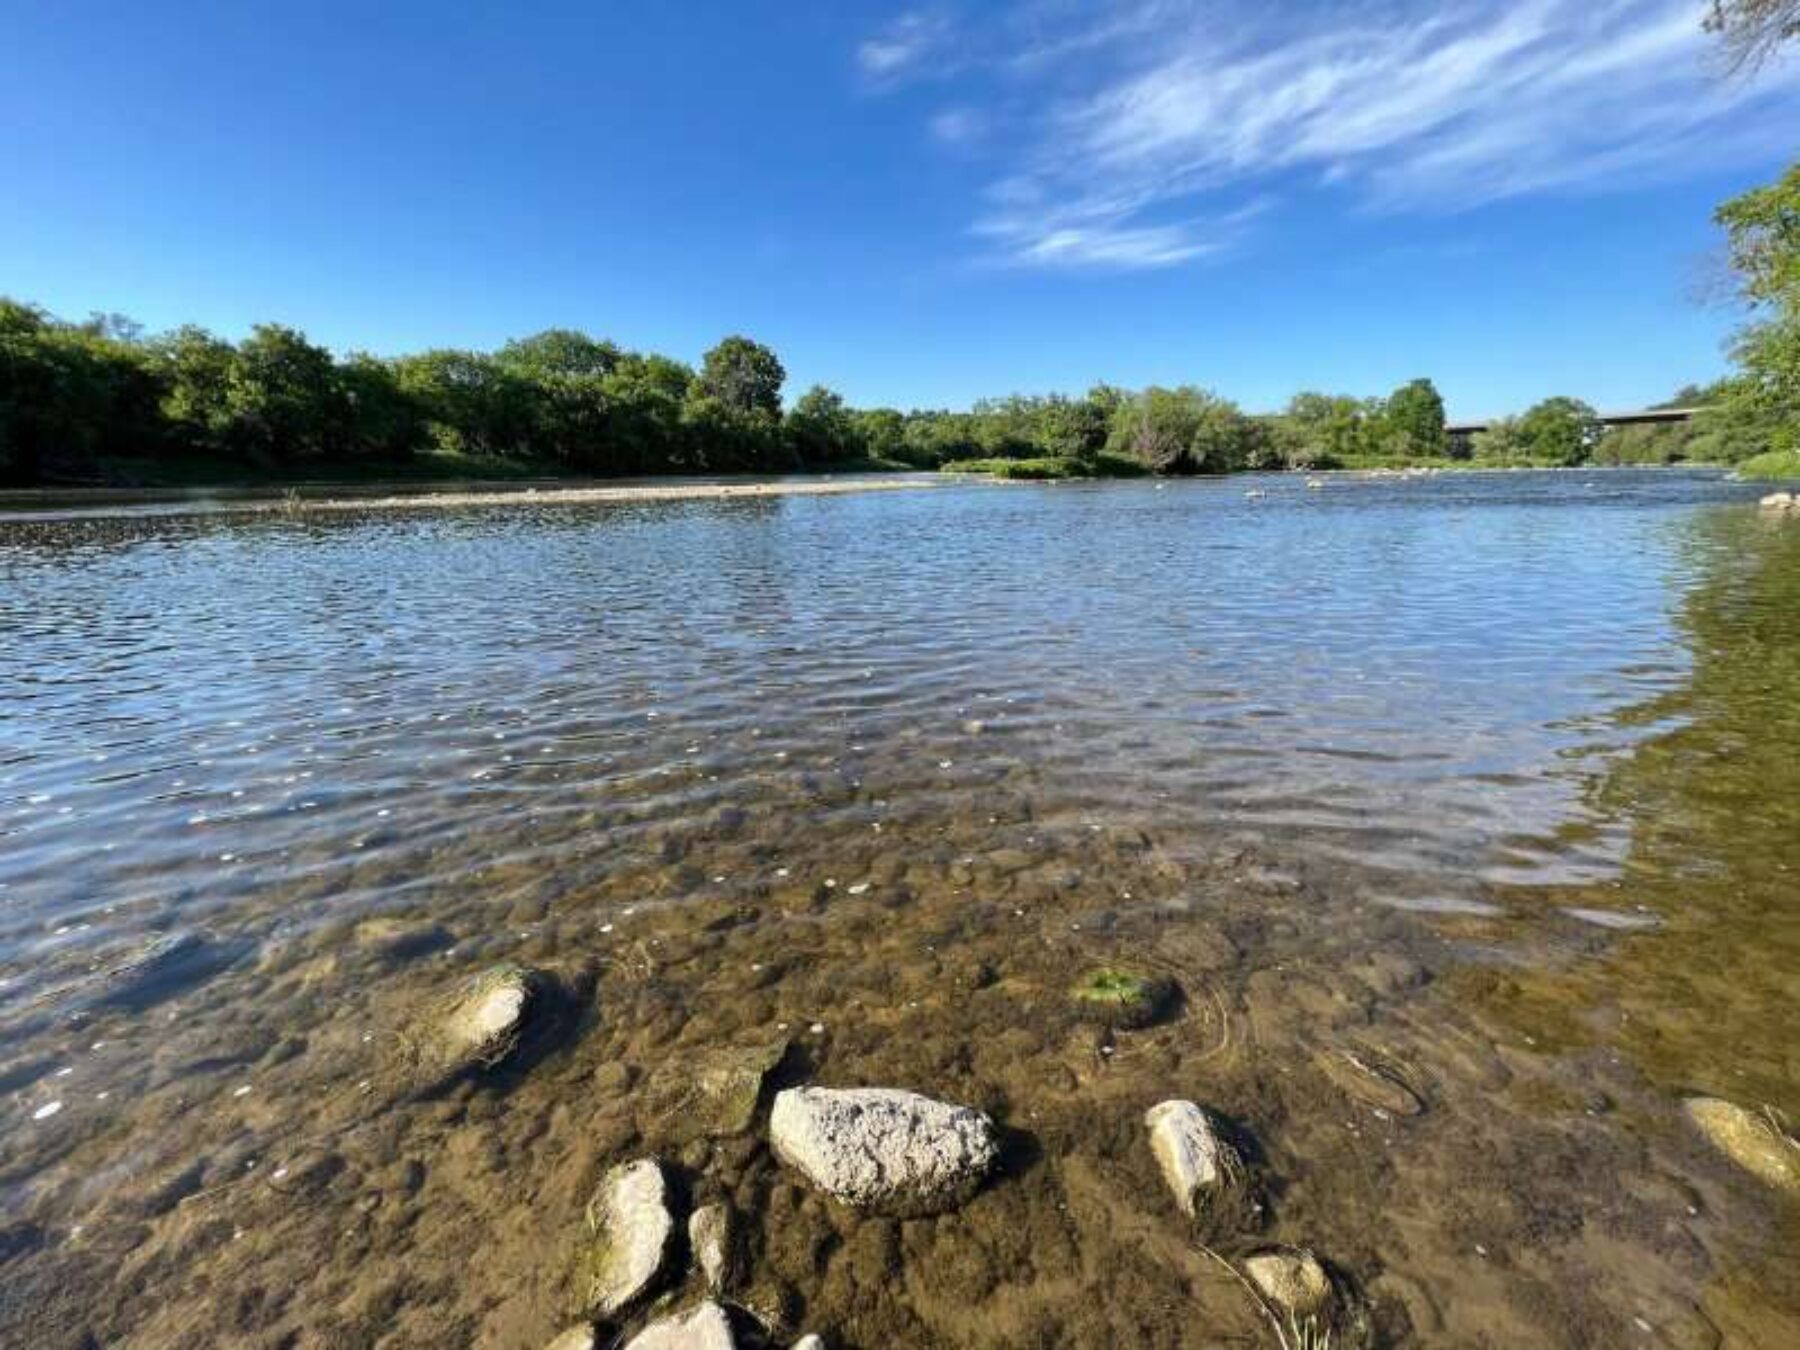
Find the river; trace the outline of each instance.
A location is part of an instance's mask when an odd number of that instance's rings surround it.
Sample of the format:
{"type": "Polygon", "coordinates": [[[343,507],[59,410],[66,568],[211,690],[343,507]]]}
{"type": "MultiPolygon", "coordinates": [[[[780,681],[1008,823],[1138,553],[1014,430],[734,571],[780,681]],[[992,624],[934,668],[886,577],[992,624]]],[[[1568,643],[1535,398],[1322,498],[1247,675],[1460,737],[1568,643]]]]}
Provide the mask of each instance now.
{"type": "Polygon", "coordinates": [[[0,1344],[27,1346],[540,1346],[565,1324],[586,1195],[610,1163],[659,1156],[692,1196],[729,1199],[745,1233],[739,1306],[781,1338],[816,1329],[839,1347],[1276,1344],[1228,1263],[1260,1245],[1305,1246],[1327,1263],[1345,1308],[1337,1346],[1789,1346],[1800,1343],[1797,1203],[1715,1153],[1680,1110],[1694,1092],[1799,1114],[1800,523],[1758,512],[1755,489],[1707,472],[1606,470],[942,488],[828,496],[230,514],[161,507],[0,513],[0,1344]],[[1007,1139],[1002,1171],[963,1209],[935,1220],[858,1216],[822,1199],[772,1156],[761,1134],[695,1131],[686,1088],[724,1050],[787,1041],[783,1081],[901,1086],[989,1111],[1007,1139]],[[508,1063],[423,1090],[404,1067],[409,1029],[471,974],[505,960],[538,970],[561,991],[554,1022],[508,1063]],[[1198,1100],[1239,1131],[1262,1208],[1204,1249],[1170,1204],[1143,1138],[1144,1109],[1169,1096],[1198,1100]],[[1097,965],[1167,974],[1182,995],[1175,1013],[1139,1031],[1094,1025],[1067,991],[1097,965]]]}

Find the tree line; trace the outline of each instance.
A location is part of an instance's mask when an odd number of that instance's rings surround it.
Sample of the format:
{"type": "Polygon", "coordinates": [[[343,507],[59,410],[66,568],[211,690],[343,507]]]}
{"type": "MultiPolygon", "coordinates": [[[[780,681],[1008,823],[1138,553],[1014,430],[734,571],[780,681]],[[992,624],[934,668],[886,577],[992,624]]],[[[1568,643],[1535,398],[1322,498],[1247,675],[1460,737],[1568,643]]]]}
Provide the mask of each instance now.
{"type": "Polygon", "coordinates": [[[428,469],[443,473],[526,472],[603,476],[789,471],[840,468],[963,468],[1017,476],[1221,473],[1257,469],[1359,467],[1458,460],[1503,464],[1558,464],[1732,457],[1722,438],[1659,428],[1601,435],[1591,407],[1558,397],[1469,441],[1448,435],[1442,398],[1429,379],[1413,380],[1380,399],[1302,392],[1280,414],[1254,415],[1198,386],[1126,390],[1099,384],[1081,396],[1015,396],[978,402],[967,411],[857,408],[817,385],[784,407],[785,369],[772,349],[741,336],[727,337],[697,367],[562,328],[508,342],[492,353],[448,348],[387,359],[357,352],[341,359],[290,327],[265,323],[235,344],[194,326],[155,336],[116,314],[70,323],[19,301],[0,300],[0,482],[155,481],[160,467],[183,466],[220,479],[428,469]]]}

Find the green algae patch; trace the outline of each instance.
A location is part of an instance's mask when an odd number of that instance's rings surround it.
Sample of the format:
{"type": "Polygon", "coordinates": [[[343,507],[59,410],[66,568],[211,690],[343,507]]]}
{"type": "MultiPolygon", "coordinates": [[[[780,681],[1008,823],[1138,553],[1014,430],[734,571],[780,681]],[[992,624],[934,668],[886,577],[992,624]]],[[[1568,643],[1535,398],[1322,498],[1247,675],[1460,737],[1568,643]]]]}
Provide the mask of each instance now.
{"type": "Polygon", "coordinates": [[[1149,1025],[1164,1015],[1176,1000],[1177,990],[1173,981],[1164,976],[1148,975],[1113,967],[1105,967],[1088,972],[1071,987],[1070,996],[1076,1007],[1084,1015],[1122,1029],[1133,1029],[1149,1025]]]}

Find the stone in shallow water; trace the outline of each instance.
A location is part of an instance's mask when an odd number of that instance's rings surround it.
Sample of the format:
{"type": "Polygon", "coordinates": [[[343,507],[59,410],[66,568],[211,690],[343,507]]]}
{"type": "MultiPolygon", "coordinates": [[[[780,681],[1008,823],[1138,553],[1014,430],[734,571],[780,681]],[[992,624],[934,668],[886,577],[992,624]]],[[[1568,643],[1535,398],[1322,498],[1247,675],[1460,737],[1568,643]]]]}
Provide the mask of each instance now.
{"type": "Polygon", "coordinates": [[[1425,1110],[1424,1102],[1418,1093],[1402,1079],[1397,1071],[1359,1051],[1338,1047],[1326,1050],[1319,1062],[1327,1077],[1346,1093],[1372,1107],[1400,1116],[1417,1116],[1425,1110]]]}
{"type": "Polygon", "coordinates": [[[780,1040],[762,1046],[723,1052],[704,1066],[694,1078],[693,1125],[707,1135],[731,1135],[746,1132],[753,1123],[766,1077],[782,1060],[788,1049],[788,1041],[780,1040]]]}
{"type": "Polygon", "coordinates": [[[594,1316],[614,1317],[634,1304],[652,1289],[667,1265],[675,1224],[670,1208],[667,1183],[660,1165],[652,1158],[618,1166],[608,1173],[589,1202],[586,1216],[591,1238],[580,1259],[577,1280],[583,1310],[594,1316]]]}
{"type": "Polygon", "coordinates": [[[584,1324],[569,1328],[559,1335],[545,1347],[545,1350],[597,1350],[598,1340],[593,1327],[584,1324]]]}
{"type": "Polygon", "coordinates": [[[1164,976],[1143,974],[1116,968],[1103,968],[1088,972],[1069,991],[1077,1009],[1087,1016],[1125,1030],[1136,1029],[1152,1024],[1175,1003],[1177,991],[1173,981],[1164,976]]]}
{"type": "Polygon", "coordinates": [[[1661,927],[1660,917],[1642,910],[1636,912],[1574,907],[1565,907],[1562,912],[1569,917],[1590,925],[1617,931],[1647,931],[1661,927]]]}
{"type": "Polygon", "coordinates": [[[736,1343],[724,1310],[716,1303],[708,1301],[697,1306],[688,1313],[659,1320],[644,1329],[627,1344],[626,1350],[735,1350],[736,1343]]]}
{"type": "Polygon", "coordinates": [[[440,1024],[441,1058],[451,1066],[493,1065],[505,1058],[519,1042],[534,993],[535,979],[531,971],[505,963],[489,969],[472,978],[453,999],[440,1024]]]}
{"type": "Polygon", "coordinates": [[[711,1290],[716,1293],[723,1292],[734,1280],[736,1274],[733,1225],[730,1207],[723,1203],[713,1203],[698,1208],[689,1216],[688,1231],[690,1248],[711,1290]]]}
{"type": "Polygon", "coordinates": [[[1333,1291],[1329,1277],[1315,1257],[1304,1251],[1263,1252],[1244,1261],[1245,1274],[1271,1305],[1297,1319],[1319,1318],[1326,1312],[1332,1299],[1333,1291]]]}
{"type": "Polygon", "coordinates": [[[1800,1189],[1800,1145],[1785,1135],[1767,1118],[1729,1101],[1713,1098],[1693,1098],[1684,1103],[1685,1112],[1713,1145],[1739,1165],[1769,1184],[1788,1190],[1800,1189]]]}
{"type": "Polygon", "coordinates": [[[992,1121],[972,1108],[939,1102],[905,1090],[873,1088],[838,1090],[802,1087],[777,1094],[770,1120],[771,1141],[777,1156],[822,1190],[850,1206],[894,1217],[914,1217],[944,1212],[972,1197],[1000,1155],[992,1121]]]}
{"type": "Polygon", "coordinates": [[[1150,1108],[1145,1117],[1153,1153],[1180,1208],[1191,1219],[1206,1213],[1223,1194],[1235,1189],[1243,1176],[1243,1167],[1232,1146],[1221,1138],[1207,1113],[1190,1100],[1169,1100],[1150,1108]]]}

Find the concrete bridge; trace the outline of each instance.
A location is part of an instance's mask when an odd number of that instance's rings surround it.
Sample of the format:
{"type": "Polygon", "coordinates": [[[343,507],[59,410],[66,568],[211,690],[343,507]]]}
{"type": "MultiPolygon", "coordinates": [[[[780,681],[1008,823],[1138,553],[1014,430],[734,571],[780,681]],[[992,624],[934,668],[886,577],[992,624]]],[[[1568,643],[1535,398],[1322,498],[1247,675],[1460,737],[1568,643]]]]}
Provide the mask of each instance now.
{"type": "MultiPolygon", "coordinates": [[[[1598,423],[1607,427],[1653,424],[1671,424],[1688,422],[1700,409],[1693,407],[1685,407],[1602,414],[1596,418],[1598,423]]],[[[1489,430],[1492,421],[1449,423],[1445,431],[1452,437],[1467,437],[1489,430]]]]}

